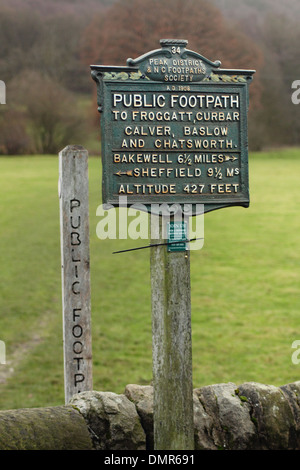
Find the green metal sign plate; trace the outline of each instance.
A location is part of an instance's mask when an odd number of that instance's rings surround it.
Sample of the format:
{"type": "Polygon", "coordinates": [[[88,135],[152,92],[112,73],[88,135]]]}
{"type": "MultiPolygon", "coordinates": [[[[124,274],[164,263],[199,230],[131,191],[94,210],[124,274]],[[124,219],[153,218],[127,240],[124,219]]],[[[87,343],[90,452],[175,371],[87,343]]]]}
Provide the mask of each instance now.
{"type": "Polygon", "coordinates": [[[155,203],[204,205],[206,211],[234,205],[249,206],[247,123],[248,99],[248,89],[254,71],[220,69],[220,61],[212,62],[195,52],[186,50],[186,40],[161,40],[162,48],[148,53],[135,60],[128,59],[126,67],[91,66],[92,76],[97,83],[98,103],[100,113],[103,173],[102,185],[103,202],[117,207],[121,196],[126,196],[128,204],[140,203],[147,206],[155,203]]]}
{"type": "Polygon", "coordinates": [[[167,236],[168,246],[167,250],[170,252],[187,251],[187,243],[181,240],[187,240],[187,222],[181,221],[171,221],[167,223],[167,236]],[[178,242],[179,243],[173,243],[178,242]]]}

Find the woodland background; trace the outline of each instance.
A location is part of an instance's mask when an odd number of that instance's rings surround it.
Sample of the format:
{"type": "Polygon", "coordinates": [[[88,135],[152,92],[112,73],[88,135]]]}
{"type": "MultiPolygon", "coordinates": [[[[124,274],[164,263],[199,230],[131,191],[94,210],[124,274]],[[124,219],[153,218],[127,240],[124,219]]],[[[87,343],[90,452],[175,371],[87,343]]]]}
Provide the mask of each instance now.
{"type": "Polygon", "coordinates": [[[300,40],[300,2],[295,0],[173,0],[93,0],[0,0],[0,79],[6,82],[6,105],[0,107],[0,154],[54,154],[70,143],[79,143],[86,146],[90,153],[99,153],[99,121],[95,99],[96,87],[90,76],[90,64],[125,65],[128,57],[134,58],[146,52],[160,47],[159,40],[163,38],[188,39],[188,48],[197,52],[212,60],[221,60],[223,67],[255,69],[256,73],[250,88],[249,139],[250,151],[283,146],[298,146],[300,142],[300,107],[291,102],[292,82],[300,78],[299,44],[300,40]]]}

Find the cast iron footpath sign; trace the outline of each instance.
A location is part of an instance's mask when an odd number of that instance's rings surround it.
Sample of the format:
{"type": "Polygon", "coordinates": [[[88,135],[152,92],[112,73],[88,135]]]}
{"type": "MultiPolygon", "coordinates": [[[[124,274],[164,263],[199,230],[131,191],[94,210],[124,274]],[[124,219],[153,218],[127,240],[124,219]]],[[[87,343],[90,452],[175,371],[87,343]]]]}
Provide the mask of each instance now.
{"type": "Polygon", "coordinates": [[[254,71],[221,69],[219,61],[213,62],[186,48],[187,40],[161,40],[161,48],[147,53],[136,59],[127,59],[127,66],[111,66],[91,65],[92,77],[97,82],[98,109],[100,113],[103,175],[102,180],[103,203],[108,207],[121,206],[125,197],[128,206],[133,205],[151,213],[150,269],[151,273],[153,383],[154,391],[154,446],[156,450],[193,450],[194,446],[190,278],[189,217],[200,213],[207,212],[225,207],[249,205],[247,120],[249,96],[248,90],[254,71]],[[163,210],[157,210],[156,206],[164,206],[163,210]]]}
{"type": "Polygon", "coordinates": [[[156,201],[170,203],[204,203],[205,212],[223,207],[237,205],[247,207],[249,203],[247,126],[248,90],[254,71],[221,69],[219,61],[212,62],[195,52],[186,49],[187,40],[161,40],[161,49],[152,51],[134,60],[128,58],[126,67],[91,65],[92,76],[98,85],[98,109],[101,114],[101,126],[103,173],[103,202],[117,206],[120,196],[127,196],[129,204],[140,203],[151,204],[156,201]]]}

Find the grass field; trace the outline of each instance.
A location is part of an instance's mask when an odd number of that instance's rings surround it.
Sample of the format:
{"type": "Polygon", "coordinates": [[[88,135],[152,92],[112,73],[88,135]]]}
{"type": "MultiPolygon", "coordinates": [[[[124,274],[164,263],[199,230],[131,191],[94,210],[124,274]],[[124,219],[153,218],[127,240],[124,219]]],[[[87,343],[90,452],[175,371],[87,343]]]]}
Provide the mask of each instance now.
{"type": "MultiPolygon", "coordinates": [[[[202,250],[191,253],[193,369],[194,387],[215,383],[253,381],[276,385],[280,385],[300,379],[300,365],[292,363],[292,342],[300,338],[300,249],[299,245],[300,223],[299,211],[300,203],[300,149],[288,149],[250,155],[250,208],[228,208],[205,215],[205,242],[202,250]]],[[[58,172],[58,157],[53,156],[37,157],[5,157],[0,159],[1,196],[0,257],[0,339],[6,343],[6,365],[0,365],[0,409],[59,405],[64,403],[60,259],[59,206],[57,190],[58,172]]],[[[139,242],[132,240],[99,240],[96,235],[97,216],[96,209],[100,202],[100,158],[89,158],[90,206],[92,313],[94,389],[122,393],[127,383],[150,384],[152,376],[151,321],[149,263],[149,250],[113,255],[113,251],[136,246],[139,242]]]]}

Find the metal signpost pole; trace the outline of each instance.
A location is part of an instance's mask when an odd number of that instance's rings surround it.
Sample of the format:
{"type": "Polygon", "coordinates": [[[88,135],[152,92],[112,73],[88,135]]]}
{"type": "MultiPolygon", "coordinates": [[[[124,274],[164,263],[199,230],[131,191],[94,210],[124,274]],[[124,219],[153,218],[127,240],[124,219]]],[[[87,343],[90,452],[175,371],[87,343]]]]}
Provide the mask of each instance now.
{"type": "Polygon", "coordinates": [[[75,393],[92,390],[92,351],[91,328],[90,273],[89,234],[89,208],[88,185],[88,153],[82,146],[68,146],[59,153],[59,188],[61,244],[63,323],[64,358],[65,399],[66,405],[75,393]]]}

